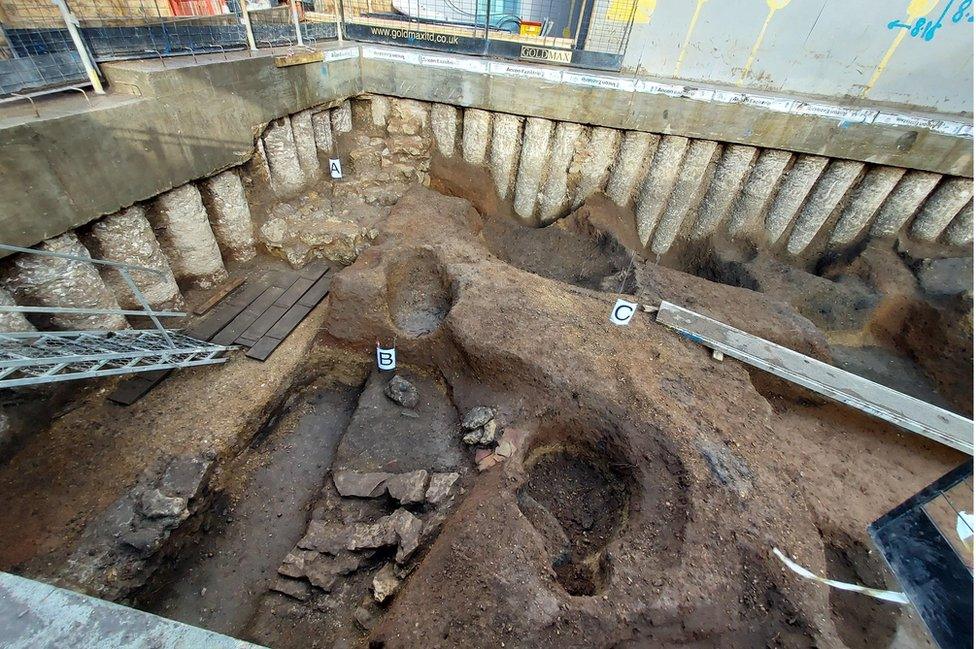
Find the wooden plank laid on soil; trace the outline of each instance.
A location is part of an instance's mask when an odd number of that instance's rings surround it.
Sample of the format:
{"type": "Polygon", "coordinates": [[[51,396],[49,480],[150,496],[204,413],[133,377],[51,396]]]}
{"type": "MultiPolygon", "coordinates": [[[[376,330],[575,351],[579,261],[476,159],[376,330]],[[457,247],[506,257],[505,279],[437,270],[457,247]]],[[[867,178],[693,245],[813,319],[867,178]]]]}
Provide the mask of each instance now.
{"type": "Polygon", "coordinates": [[[667,302],[661,302],[656,321],[672,328],[693,341],[835,400],[966,453],[973,456],[973,422],[959,415],[932,405],[758,337],[749,334],[702,315],[667,302]]]}
{"type": "Polygon", "coordinates": [[[327,295],[331,278],[327,268],[323,273],[308,289],[266,332],[246,353],[248,357],[263,361],[267,359],[277,347],[301,322],[322,299],[327,295]]]}
{"type": "Polygon", "coordinates": [[[231,279],[217,287],[213,294],[203,303],[194,309],[195,315],[202,315],[206,313],[229,294],[233,291],[245,281],[244,277],[237,277],[231,279]]]}

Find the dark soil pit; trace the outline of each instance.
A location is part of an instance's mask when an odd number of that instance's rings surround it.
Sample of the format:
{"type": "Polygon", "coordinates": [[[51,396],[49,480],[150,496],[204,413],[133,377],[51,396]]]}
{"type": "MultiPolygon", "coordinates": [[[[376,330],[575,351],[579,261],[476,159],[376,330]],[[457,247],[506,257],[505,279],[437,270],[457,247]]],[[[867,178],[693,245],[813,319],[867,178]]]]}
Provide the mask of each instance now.
{"type": "Polygon", "coordinates": [[[570,595],[596,595],[604,588],[609,570],[604,550],[625,523],[629,496],[623,477],[615,474],[606,464],[580,450],[544,450],[529,461],[527,482],[518,490],[519,508],[545,539],[557,580],[570,595]]]}

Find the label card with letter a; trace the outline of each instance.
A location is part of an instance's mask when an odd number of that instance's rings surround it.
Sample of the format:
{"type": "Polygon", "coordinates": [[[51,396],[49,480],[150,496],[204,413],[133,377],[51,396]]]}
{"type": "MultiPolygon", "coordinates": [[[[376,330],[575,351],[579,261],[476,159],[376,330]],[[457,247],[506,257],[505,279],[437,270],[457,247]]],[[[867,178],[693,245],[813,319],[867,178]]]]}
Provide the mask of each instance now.
{"type": "Polygon", "coordinates": [[[330,159],[329,164],[330,176],[334,179],[341,179],[342,177],[341,163],[339,159],[330,159]]]}
{"type": "Polygon", "coordinates": [[[614,325],[623,326],[628,324],[636,311],[638,304],[634,303],[618,298],[610,314],[610,320],[614,325]]]}
{"type": "Polygon", "coordinates": [[[382,348],[377,345],[376,350],[377,366],[379,370],[383,371],[396,369],[396,353],[395,348],[382,348]]]}

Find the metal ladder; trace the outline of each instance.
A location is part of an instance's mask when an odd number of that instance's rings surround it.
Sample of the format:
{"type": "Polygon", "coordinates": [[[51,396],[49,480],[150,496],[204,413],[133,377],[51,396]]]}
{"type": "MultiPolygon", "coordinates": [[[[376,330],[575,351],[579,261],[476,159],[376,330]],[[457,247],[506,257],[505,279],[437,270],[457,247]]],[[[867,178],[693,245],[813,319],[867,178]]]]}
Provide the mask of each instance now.
{"type": "Polygon", "coordinates": [[[131,330],[54,331],[0,332],[0,388],[25,386],[54,382],[224,363],[223,353],[234,348],[201,341],[161,325],[159,317],[183,317],[185,313],[153,310],[129,274],[129,269],[161,274],[158,269],[75,256],[67,254],[0,244],[0,250],[61,258],[77,262],[109,266],[118,271],[142,307],[142,310],[98,309],[63,307],[0,306],[0,313],[8,312],[54,314],[110,314],[146,316],[154,323],[155,329],[131,330]]]}

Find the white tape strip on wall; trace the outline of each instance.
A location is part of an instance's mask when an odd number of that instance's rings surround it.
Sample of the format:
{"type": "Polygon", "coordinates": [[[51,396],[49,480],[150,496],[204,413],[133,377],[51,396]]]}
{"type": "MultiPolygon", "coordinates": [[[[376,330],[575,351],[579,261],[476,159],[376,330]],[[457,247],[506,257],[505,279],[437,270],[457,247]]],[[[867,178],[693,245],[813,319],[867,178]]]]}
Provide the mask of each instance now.
{"type": "MultiPolygon", "coordinates": [[[[630,93],[657,94],[706,102],[729,104],[741,104],[778,112],[815,116],[844,124],[874,124],[923,129],[954,137],[973,138],[973,124],[860,108],[851,108],[814,102],[806,102],[788,98],[689,86],[614,75],[565,70],[547,66],[532,66],[447,54],[429,54],[407,49],[364,44],[361,48],[361,57],[368,59],[385,60],[410,64],[464,70],[468,72],[539,80],[554,83],[607,89],[630,93]]],[[[337,60],[349,56],[330,57],[325,60],[337,60]]]]}

